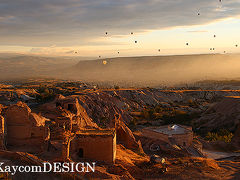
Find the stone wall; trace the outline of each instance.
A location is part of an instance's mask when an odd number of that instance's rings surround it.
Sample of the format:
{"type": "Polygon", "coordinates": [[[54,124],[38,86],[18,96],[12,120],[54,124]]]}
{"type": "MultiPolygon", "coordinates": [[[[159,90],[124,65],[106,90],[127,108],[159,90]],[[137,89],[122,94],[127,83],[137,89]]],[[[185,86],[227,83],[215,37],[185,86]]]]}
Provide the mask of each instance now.
{"type": "Polygon", "coordinates": [[[185,134],[175,134],[172,136],[176,142],[178,146],[179,145],[180,145],[184,147],[187,147],[191,145],[193,140],[193,133],[191,132],[189,132],[185,134]]]}
{"type": "Polygon", "coordinates": [[[45,126],[45,124],[46,118],[31,112],[31,109],[25,104],[21,102],[18,103],[10,106],[7,110],[5,114],[6,123],[7,131],[6,141],[8,146],[27,146],[25,145],[32,146],[38,146],[41,150],[41,148],[49,139],[49,128],[45,126]]]}

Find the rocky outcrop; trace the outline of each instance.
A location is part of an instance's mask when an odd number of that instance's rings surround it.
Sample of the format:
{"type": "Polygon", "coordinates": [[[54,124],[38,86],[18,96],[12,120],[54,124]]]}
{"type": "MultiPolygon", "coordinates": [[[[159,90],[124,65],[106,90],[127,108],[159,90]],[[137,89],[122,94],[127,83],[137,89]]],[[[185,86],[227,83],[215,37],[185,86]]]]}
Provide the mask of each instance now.
{"type": "Polygon", "coordinates": [[[126,148],[135,150],[141,153],[144,153],[142,146],[140,141],[136,141],[136,140],[132,132],[124,123],[121,119],[121,116],[119,115],[115,115],[115,120],[114,118],[116,133],[117,139],[117,143],[120,144],[124,145],[126,148]]]}
{"type": "Polygon", "coordinates": [[[210,131],[217,130],[223,128],[227,129],[231,131],[235,131],[236,128],[239,123],[240,117],[240,97],[238,96],[232,96],[230,97],[226,97],[220,102],[215,104],[211,107],[204,113],[203,113],[201,117],[195,121],[196,126],[202,133],[206,133],[210,131]]]}
{"type": "Polygon", "coordinates": [[[77,132],[78,130],[85,129],[97,129],[99,128],[97,124],[93,122],[93,121],[88,115],[85,109],[79,104],[78,99],[74,96],[65,97],[61,95],[58,95],[55,99],[54,101],[45,104],[40,107],[40,111],[43,116],[51,120],[51,140],[58,139],[58,140],[63,139],[64,135],[63,137],[65,131],[77,132]]]}
{"type": "Polygon", "coordinates": [[[100,124],[102,119],[106,120],[108,126],[114,118],[114,114],[116,113],[120,114],[124,122],[127,124],[133,119],[129,112],[136,111],[141,111],[147,106],[153,106],[161,104],[165,106],[172,106],[175,102],[184,104],[188,105],[190,100],[199,106],[193,108],[189,107],[183,107],[178,110],[183,110],[189,112],[202,112],[209,108],[209,102],[211,103],[216,101],[216,99],[222,99],[226,96],[235,96],[240,95],[240,91],[230,91],[192,90],[169,90],[151,89],[147,88],[145,89],[135,89],[113,90],[102,90],[90,91],[75,93],[81,105],[86,111],[88,115],[92,118],[95,123],[100,124]]]}

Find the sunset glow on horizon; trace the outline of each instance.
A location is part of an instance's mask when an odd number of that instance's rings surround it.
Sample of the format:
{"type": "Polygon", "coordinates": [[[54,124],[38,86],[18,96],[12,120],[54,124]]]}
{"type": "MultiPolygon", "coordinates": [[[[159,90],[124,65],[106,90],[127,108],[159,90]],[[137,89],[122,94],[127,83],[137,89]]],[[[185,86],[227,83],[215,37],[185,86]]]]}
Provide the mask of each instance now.
{"type": "Polygon", "coordinates": [[[154,0],[133,2],[126,0],[119,2],[114,2],[109,0],[105,0],[104,3],[96,2],[92,3],[85,0],[77,1],[71,0],[67,2],[63,1],[41,2],[33,1],[31,3],[14,1],[0,1],[0,39],[1,37],[0,50],[1,53],[20,53],[32,55],[66,56],[109,57],[136,56],[152,56],[163,55],[186,54],[227,53],[240,53],[240,1],[217,1],[209,2],[205,0],[200,2],[190,2],[185,0],[177,1],[173,1],[154,0]]]}

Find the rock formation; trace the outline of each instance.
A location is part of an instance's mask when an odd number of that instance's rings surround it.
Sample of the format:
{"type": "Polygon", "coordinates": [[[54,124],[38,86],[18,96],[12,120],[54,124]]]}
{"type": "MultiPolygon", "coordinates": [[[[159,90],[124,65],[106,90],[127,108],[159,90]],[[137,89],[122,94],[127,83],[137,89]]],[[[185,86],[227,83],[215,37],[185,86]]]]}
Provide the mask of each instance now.
{"type": "Polygon", "coordinates": [[[199,128],[202,133],[207,133],[207,132],[223,128],[233,131],[235,130],[239,122],[240,116],[240,97],[238,96],[234,96],[232,97],[228,97],[224,98],[221,102],[217,103],[209,108],[205,113],[203,113],[201,117],[195,121],[196,126],[199,128]]]}
{"type": "Polygon", "coordinates": [[[41,108],[41,112],[44,116],[57,123],[57,125],[61,127],[64,126],[66,130],[71,130],[76,131],[82,128],[85,129],[98,128],[97,124],[93,122],[93,121],[88,115],[85,109],[80,105],[78,100],[76,97],[72,96],[67,97],[67,98],[61,95],[59,95],[55,100],[49,103],[44,104],[41,108]]]}
{"type": "Polygon", "coordinates": [[[117,143],[119,143],[123,145],[127,148],[136,150],[142,153],[144,153],[142,147],[141,142],[139,141],[137,142],[132,132],[124,123],[121,119],[121,117],[118,113],[115,117],[114,122],[115,120],[115,126],[117,138],[117,143]]]}

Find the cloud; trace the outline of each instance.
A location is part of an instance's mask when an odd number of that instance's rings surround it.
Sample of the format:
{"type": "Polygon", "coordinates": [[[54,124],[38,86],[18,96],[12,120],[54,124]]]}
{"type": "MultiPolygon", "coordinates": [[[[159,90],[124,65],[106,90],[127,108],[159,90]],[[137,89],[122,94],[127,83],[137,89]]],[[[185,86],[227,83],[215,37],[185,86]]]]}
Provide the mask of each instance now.
{"type": "Polygon", "coordinates": [[[0,0],[0,32],[1,44],[6,45],[37,46],[49,46],[54,43],[58,46],[75,46],[89,43],[93,43],[96,38],[104,37],[106,31],[116,36],[129,34],[129,32],[142,32],[148,30],[172,28],[172,27],[198,25],[204,24],[225,18],[234,17],[240,15],[240,0],[228,0],[221,3],[217,0],[213,1],[205,0],[121,0],[103,0],[99,1],[89,0],[25,0],[0,0]],[[196,14],[200,12],[200,17],[196,14]]]}
{"type": "Polygon", "coordinates": [[[77,51],[72,50],[71,51],[67,51],[64,53],[69,54],[73,54],[77,51]]]}
{"type": "Polygon", "coordinates": [[[195,30],[193,31],[188,31],[186,32],[193,33],[205,33],[209,31],[205,30],[195,30]]]}

